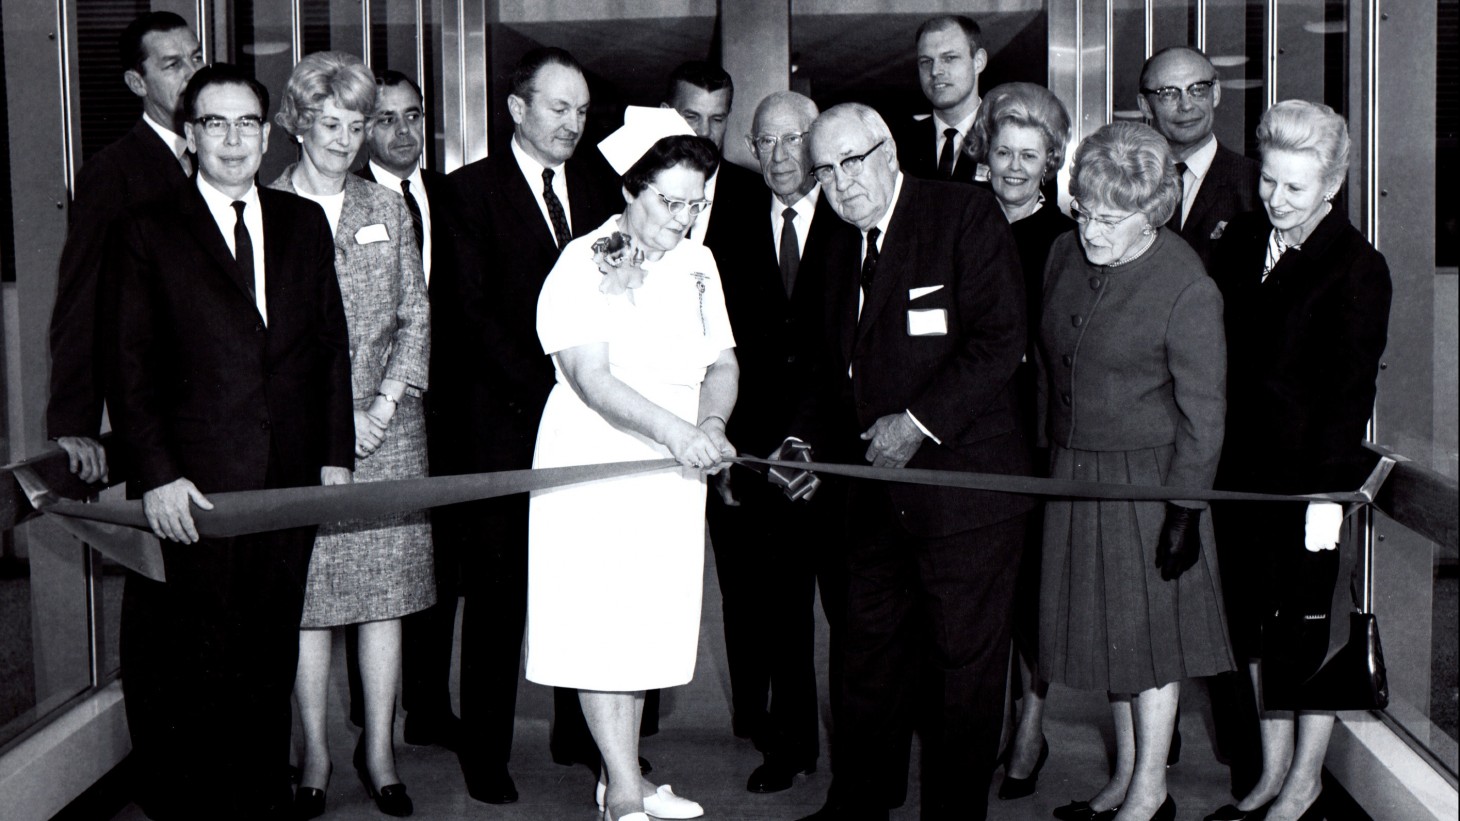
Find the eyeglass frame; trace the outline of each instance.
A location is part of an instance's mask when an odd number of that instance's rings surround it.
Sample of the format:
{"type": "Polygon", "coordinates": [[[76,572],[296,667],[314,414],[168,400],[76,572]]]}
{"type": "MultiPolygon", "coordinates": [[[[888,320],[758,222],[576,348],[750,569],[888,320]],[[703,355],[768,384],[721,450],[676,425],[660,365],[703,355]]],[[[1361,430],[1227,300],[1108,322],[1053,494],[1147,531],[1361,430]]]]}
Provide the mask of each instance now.
{"type": "Polygon", "coordinates": [[[1144,95],[1154,95],[1161,104],[1169,106],[1179,103],[1183,95],[1192,100],[1204,101],[1212,98],[1214,90],[1219,86],[1219,79],[1214,77],[1208,80],[1194,82],[1183,89],[1176,86],[1165,86],[1158,88],[1141,88],[1140,92],[1144,95]]]}
{"type": "Polygon", "coordinates": [[[1079,227],[1083,229],[1087,225],[1093,224],[1105,234],[1115,230],[1122,223],[1134,216],[1143,212],[1136,210],[1117,220],[1111,220],[1099,218],[1084,210],[1077,199],[1072,199],[1070,205],[1071,214],[1079,227]]]}
{"type": "Polygon", "coordinates": [[[692,201],[668,197],[651,183],[646,182],[645,185],[648,189],[652,190],[664,205],[671,215],[677,216],[689,208],[689,217],[693,219],[706,210],[712,205],[712,200],[704,199],[692,201]]]}
{"type": "Polygon", "coordinates": [[[833,164],[823,164],[812,168],[811,173],[818,182],[824,185],[829,184],[835,180],[835,168],[839,167],[848,177],[860,176],[866,159],[886,144],[888,140],[884,138],[862,154],[845,157],[833,164]]]}
{"type": "Polygon", "coordinates": [[[773,154],[778,146],[785,143],[789,150],[794,150],[804,143],[809,135],[809,131],[791,132],[780,135],[763,134],[759,135],[747,135],[747,139],[752,150],[759,156],[769,156],[773,154]],[[759,145],[761,140],[770,140],[771,142],[767,149],[759,145]]]}
{"type": "Polygon", "coordinates": [[[252,138],[260,135],[266,123],[262,116],[252,115],[245,115],[231,120],[220,115],[210,115],[204,114],[190,121],[198,127],[208,136],[215,139],[222,138],[226,139],[231,131],[236,129],[240,137],[252,138]],[[222,129],[215,133],[215,129],[210,123],[216,124],[222,129]],[[251,133],[246,129],[257,128],[256,132],[251,133]]]}

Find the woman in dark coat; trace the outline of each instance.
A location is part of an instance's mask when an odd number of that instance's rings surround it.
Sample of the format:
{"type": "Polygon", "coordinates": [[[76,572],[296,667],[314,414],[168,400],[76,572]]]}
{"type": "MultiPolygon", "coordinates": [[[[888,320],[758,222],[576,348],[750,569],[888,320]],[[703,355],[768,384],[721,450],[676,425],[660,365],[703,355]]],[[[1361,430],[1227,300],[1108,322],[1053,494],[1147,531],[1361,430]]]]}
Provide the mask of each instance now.
{"type": "MultiPolygon", "coordinates": [[[[1014,236],[1024,274],[1030,345],[1027,361],[1016,373],[1022,410],[1028,419],[1036,418],[1037,386],[1034,350],[1042,302],[1046,263],[1054,239],[1074,229],[1076,224],[1039,190],[1062,168],[1072,126],[1068,114],[1056,96],[1045,87],[1029,83],[1008,83],[989,90],[981,105],[966,148],[975,161],[989,166],[991,185],[1014,236]]],[[[1043,705],[1049,686],[1038,675],[1038,619],[1042,517],[1032,514],[1016,582],[1013,632],[1023,686],[1016,732],[1004,756],[1005,776],[997,792],[1000,800],[1023,798],[1035,792],[1038,774],[1050,752],[1042,730],[1043,705]]],[[[1036,464],[1047,464],[1047,458],[1036,458],[1036,464]]]]}
{"type": "Polygon", "coordinates": [[[1051,500],[1046,505],[1039,627],[1040,672],[1052,682],[1109,692],[1116,729],[1117,753],[1113,776],[1094,797],[1056,809],[1059,818],[1173,819],[1176,805],[1167,793],[1165,769],[1182,678],[1214,675],[1234,668],[1224,617],[1211,524],[1202,502],[1181,500],[1181,490],[1208,490],[1215,477],[1225,418],[1225,352],[1221,296],[1192,248],[1164,226],[1177,203],[1177,175],[1165,140],[1148,126],[1114,122],[1083,141],[1073,162],[1072,207],[1080,229],[1057,239],[1050,253],[1039,351],[1053,478],[1170,487],[1175,502],[1051,500]]]}
{"type": "MultiPolygon", "coordinates": [[[[1361,485],[1374,460],[1362,446],[1375,398],[1379,361],[1386,343],[1391,284],[1385,259],[1331,202],[1345,180],[1350,150],[1346,122],[1326,105],[1294,100],[1277,103],[1263,117],[1256,132],[1263,159],[1259,190],[1264,209],[1232,220],[1215,251],[1212,271],[1225,297],[1230,366],[1228,424],[1218,483],[1222,488],[1288,494],[1351,490],[1361,485]]],[[[1261,681],[1261,619],[1278,607],[1320,617],[1327,615],[1338,571],[1341,509],[1332,503],[1230,503],[1218,508],[1227,610],[1237,656],[1248,662],[1256,689],[1261,681]]],[[[1299,818],[1318,805],[1321,769],[1335,714],[1301,710],[1261,712],[1263,775],[1249,795],[1207,817],[1235,821],[1265,807],[1271,821],[1299,818]]],[[[1301,647],[1273,648],[1268,636],[1269,650],[1279,649],[1286,665],[1304,654],[1301,647]]]]}

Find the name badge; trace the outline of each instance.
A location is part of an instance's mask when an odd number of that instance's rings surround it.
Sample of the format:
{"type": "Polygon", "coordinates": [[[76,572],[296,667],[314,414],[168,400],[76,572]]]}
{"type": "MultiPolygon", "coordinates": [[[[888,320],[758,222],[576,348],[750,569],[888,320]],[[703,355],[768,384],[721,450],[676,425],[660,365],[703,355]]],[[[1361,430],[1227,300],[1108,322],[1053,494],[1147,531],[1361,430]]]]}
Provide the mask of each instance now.
{"type": "Polygon", "coordinates": [[[362,245],[371,243],[388,241],[390,237],[385,225],[377,223],[360,228],[355,235],[355,239],[357,243],[362,245]]]}
{"type": "Polygon", "coordinates": [[[947,309],[929,309],[927,310],[908,310],[907,315],[907,327],[909,336],[935,336],[947,334],[947,309]]]}

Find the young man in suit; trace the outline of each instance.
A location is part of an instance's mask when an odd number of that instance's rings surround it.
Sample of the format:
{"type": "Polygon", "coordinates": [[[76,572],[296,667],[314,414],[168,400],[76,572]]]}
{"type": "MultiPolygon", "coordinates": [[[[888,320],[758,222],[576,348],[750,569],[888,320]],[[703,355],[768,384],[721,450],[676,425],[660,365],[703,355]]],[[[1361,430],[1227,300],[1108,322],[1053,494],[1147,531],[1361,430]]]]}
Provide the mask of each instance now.
{"type": "Polygon", "coordinates": [[[755,174],[737,165],[724,161],[723,146],[734,94],[733,78],[720,67],[704,61],[689,61],[680,65],[671,73],[662,107],[675,108],[697,135],[713,143],[722,160],[714,173],[705,183],[705,197],[711,204],[690,228],[685,238],[702,242],[712,248],[719,230],[714,219],[716,199],[729,200],[753,197],[761,185],[755,174]]]}
{"type": "MultiPolygon", "coordinates": [[[[530,469],[539,420],[555,378],[552,364],[539,345],[535,323],[538,294],[562,247],[574,237],[592,231],[623,208],[624,201],[607,168],[574,158],[589,106],[589,89],[580,65],[563,49],[541,47],[526,54],[514,70],[508,108],[515,127],[510,146],[450,174],[457,219],[453,237],[457,301],[464,323],[458,338],[461,361],[470,364],[458,376],[465,416],[471,420],[460,467],[469,471],[530,469]]],[[[519,797],[508,771],[526,610],[528,496],[520,494],[472,504],[471,521],[477,537],[464,547],[461,708],[464,733],[458,753],[470,796],[486,803],[511,803],[519,797]]],[[[577,704],[576,692],[556,702],[577,704]]]]}
{"type": "Polygon", "coordinates": [[[145,204],[168,198],[186,185],[192,168],[177,119],[179,98],[185,85],[203,61],[199,42],[182,17],[170,12],[151,12],[134,19],[119,37],[118,48],[124,83],[143,103],[143,117],[129,133],[96,154],[82,168],[68,215],[68,234],[59,265],[57,293],[49,332],[52,360],[47,418],[48,435],[68,453],[71,471],[90,483],[108,476],[106,453],[98,441],[102,416],[104,375],[97,357],[97,282],[108,232],[116,221],[145,204]]]}
{"type": "Polygon", "coordinates": [[[291,804],[287,768],[300,617],[314,527],[229,538],[199,538],[191,508],[211,509],[208,493],[349,483],[353,466],[354,436],[346,320],[334,270],[334,243],[320,208],[294,195],[258,188],[254,179],[268,141],[267,90],[238,68],[221,63],[196,72],[183,95],[184,133],[199,166],[196,182],[120,224],[109,243],[105,277],[116,298],[116,331],[110,342],[108,399],[133,473],[129,491],[141,497],[148,522],[162,542],[167,582],[147,591],[157,619],[124,624],[123,646],[164,646],[153,671],[124,667],[123,680],[143,672],[157,681],[138,704],[128,692],[128,710],[157,717],[147,736],[133,730],[143,808],[151,818],[285,818],[291,804]]]}
{"type": "Polygon", "coordinates": [[[973,182],[977,164],[962,151],[981,102],[978,81],[989,57],[981,45],[981,29],[975,21],[963,15],[946,15],[928,19],[919,28],[916,35],[918,76],[921,90],[934,108],[931,116],[916,122],[899,135],[899,160],[905,173],[922,178],[973,182]]]}
{"type": "MultiPolygon", "coordinates": [[[[827,261],[828,341],[814,413],[791,429],[829,461],[864,459],[877,467],[1025,474],[1030,466],[1012,380],[1026,348],[1024,287],[1012,235],[993,195],[973,187],[920,180],[900,173],[895,142],[881,117],[865,106],[844,103],[823,113],[812,126],[809,146],[813,171],[835,212],[860,232],[832,248],[827,261]]],[[[1012,593],[1030,499],[1016,495],[878,482],[852,483],[846,507],[848,583],[837,765],[827,805],[811,819],[885,819],[886,747],[920,719],[924,729],[922,819],[982,819],[1002,725],[1003,696],[1009,661],[1012,593]]]]}
{"type": "Polygon", "coordinates": [[[1213,247],[1232,217],[1259,207],[1257,191],[1260,164],[1219,144],[1213,133],[1215,111],[1221,100],[1221,87],[1215,68],[1202,52],[1184,45],[1162,50],[1148,59],[1142,68],[1138,107],[1168,142],[1181,177],[1183,200],[1166,226],[1178,232],[1209,267],[1213,247]]]}
{"type": "MultiPolygon", "coordinates": [[[[387,70],[378,74],[376,108],[366,136],[370,159],[359,175],[402,195],[411,214],[431,302],[431,388],[426,395],[427,443],[431,475],[464,473],[459,464],[460,444],[466,422],[462,419],[460,346],[453,335],[461,325],[451,273],[449,183],[445,174],[422,167],[426,120],[422,95],[416,83],[399,71],[387,70]]],[[[404,740],[412,745],[440,745],[456,751],[461,735],[460,721],[450,707],[449,677],[459,593],[459,542],[464,536],[459,508],[434,508],[431,513],[438,596],[437,605],[403,617],[402,696],[405,713],[404,740]]],[[[356,653],[357,633],[353,626],[346,631],[352,723],[363,727],[363,701],[356,653]]]]}
{"type": "MultiPolygon", "coordinates": [[[[825,255],[832,238],[856,231],[836,216],[811,175],[805,138],[819,111],[813,100],[793,92],[777,92],[759,102],[746,143],[759,162],[764,182],[746,198],[722,197],[708,240],[720,270],[741,366],[740,391],[728,431],[742,452],[765,455],[777,451],[798,407],[794,399],[812,379],[812,363],[823,331],[825,255]]],[[[825,513],[831,493],[798,503],[748,468],[732,468],[719,476],[708,506],[708,519],[723,602],[735,735],[753,739],[765,760],[749,777],[747,790],[766,794],[790,788],[797,773],[813,771],[819,751],[814,655],[814,601],[821,545],[832,539],[828,530],[834,523],[825,513]]],[[[824,577],[823,599],[830,622],[839,623],[840,585],[824,577]]]]}

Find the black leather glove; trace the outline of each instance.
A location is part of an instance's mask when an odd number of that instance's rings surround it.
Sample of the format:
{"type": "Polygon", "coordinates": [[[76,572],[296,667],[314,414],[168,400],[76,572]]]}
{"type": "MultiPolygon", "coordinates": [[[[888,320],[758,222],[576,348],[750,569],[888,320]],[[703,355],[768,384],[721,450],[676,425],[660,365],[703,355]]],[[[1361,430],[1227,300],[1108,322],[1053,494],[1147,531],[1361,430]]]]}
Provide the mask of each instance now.
{"type": "Polygon", "coordinates": [[[1200,521],[1202,510],[1182,507],[1167,501],[1165,518],[1158,543],[1155,566],[1160,569],[1162,579],[1169,581],[1176,579],[1197,562],[1200,554],[1200,521]]]}

